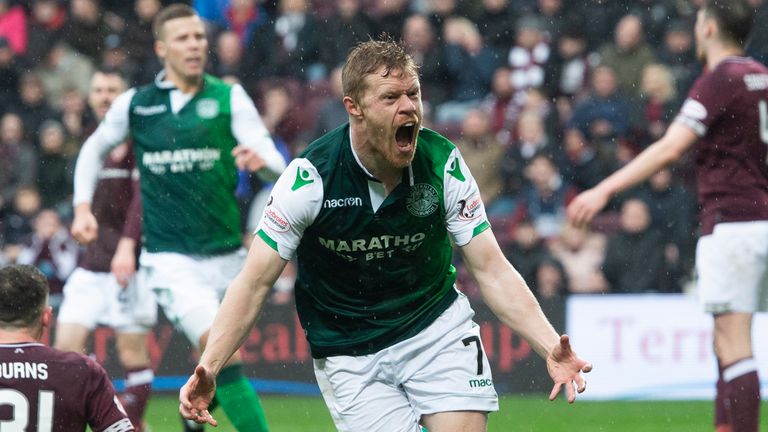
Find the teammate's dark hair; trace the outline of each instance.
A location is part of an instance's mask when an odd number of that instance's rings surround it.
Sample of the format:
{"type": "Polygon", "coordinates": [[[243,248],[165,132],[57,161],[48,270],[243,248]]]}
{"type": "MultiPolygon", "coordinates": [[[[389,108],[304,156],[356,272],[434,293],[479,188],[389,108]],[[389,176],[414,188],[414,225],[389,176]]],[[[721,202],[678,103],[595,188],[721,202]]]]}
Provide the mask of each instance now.
{"type": "Polygon", "coordinates": [[[179,18],[183,18],[197,15],[196,11],[189,5],[176,3],[168,6],[162,10],[155,16],[152,27],[153,33],[155,40],[161,40],[163,37],[163,26],[167,21],[179,18]]]}
{"type": "Polygon", "coordinates": [[[22,328],[34,326],[46,306],[49,292],[48,282],[43,274],[35,266],[23,265],[10,265],[0,269],[0,327],[15,328],[22,328]]]}
{"type": "Polygon", "coordinates": [[[343,93],[359,103],[366,88],[365,78],[383,66],[385,68],[384,76],[388,76],[391,72],[395,71],[418,77],[418,67],[411,56],[407,54],[403,45],[394,41],[391,37],[382,34],[382,40],[370,40],[361,43],[351,50],[344,65],[342,72],[342,81],[343,93]]]}
{"type": "Polygon", "coordinates": [[[705,7],[705,13],[707,17],[715,19],[720,30],[721,36],[724,41],[729,42],[743,48],[746,44],[753,26],[755,10],[744,0],[708,0],[705,7]]]}

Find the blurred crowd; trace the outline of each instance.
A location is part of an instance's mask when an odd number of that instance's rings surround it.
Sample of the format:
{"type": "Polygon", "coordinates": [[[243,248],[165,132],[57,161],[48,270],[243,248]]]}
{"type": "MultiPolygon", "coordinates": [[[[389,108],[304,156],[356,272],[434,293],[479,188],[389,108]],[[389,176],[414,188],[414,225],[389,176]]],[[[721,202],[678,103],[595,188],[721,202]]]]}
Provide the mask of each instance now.
{"type": "MultiPolygon", "coordinates": [[[[540,298],[558,298],[570,293],[619,293],[680,292],[691,278],[698,217],[690,162],[656,174],[649,182],[617,198],[587,231],[566,224],[565,206],[577,192],[593,186],[664,133],[701,68],[696,58],[693,25],[699,0],[199,0],[190,2],[206,21],[210,44],[209,73],[243,85],[256,102],[265,123],[287,158],[294,157],[311,141],[348,120],[341,99],[340,65],[355,43],[386,33],[403,42],[419,65],[427,126],[449,137],[459,146],[481,189],[487,212],[506,254],[540,298]]],[[[75,266],[80,247],[69,236],[73,166],[80,146],[97,125],[86,101],[90,76],[98,66],[121,71],[132,85],[151,83],[161,66],[154,54],[151,24],[156,13],[169,2],[157,0],[0,0],[0,263],[34,263],[48,276],[55,294],[75,266]]],[[[243,207],[244,233],[253,227],[265,185],[242,173],[237,193],[243,207]]],[[[768,31],[754,34],[748,54],[764,62],[768,57],[768,31]]],[[[758,11],[756,29],[768,26],[768,1],[750,0],[758,11]]],[[[459,264],[460,284],[470,295],[476,290],[459,264]]],[[[283,300],[292,283],[282,280],[278,292],[283,300]]]]}

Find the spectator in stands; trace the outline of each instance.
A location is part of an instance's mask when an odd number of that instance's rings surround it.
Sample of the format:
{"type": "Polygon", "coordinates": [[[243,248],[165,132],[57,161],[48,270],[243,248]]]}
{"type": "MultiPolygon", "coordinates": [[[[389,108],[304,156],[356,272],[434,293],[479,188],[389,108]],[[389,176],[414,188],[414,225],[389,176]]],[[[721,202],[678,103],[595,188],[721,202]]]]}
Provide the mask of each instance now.
{"type": "Polygon", "coordinates": [[[134,5],[134,15],[127,18],[125,22],[125,28],[123,31],[123,41],[125,45],[125,49],[138,66],[137,76],[134,77],[135,82],[130,82],[129,85],[133,86],[139,83],[150,82],[162,67],[154,53],[153,48],[154,38],[152,32],[152,22],[162,6],[161,0],[135,0],[134,5]]]}
{"type": "Polygon", "coordinates": [[[585,0],[577,2],[573,2],[573,10],[570,16],[573,19],[574,23],[585,31],[587,38],[589,51],[596,51],[606,42],[607,36],[613,34],[616,24],[627,12],[633,0],[585,0]]]}
{"type": "Polygon", "coordinates": [[[542,27],[546,40],[550,43],[556,43],[560,36],[561,29],[566,28],[570,19],[567,15],[566,5],[564,0],[537,0],[537,4],[535,10],[536,15],[540,17],[542,23],[542,27]]]}
{"type": "Polygon", "coordinates": [[[548,258],[550,254],[545,244],[536,230],[532,220],[524,218],[511,227],[511,240],[502,244],[502,249],[506,257],[518,271],[523,278],[530,286],[535,281],[537,268],[541,262],[548,258]]]}
{"type": "Polygon", "coordinates": [[[575,194],[575,189],[564,180],[551,155],[541,152],[531,159],[524,172],[527,181],[521,193],[521,209],[533,222],[538,233],[544,238],[551,238],[559,235],[566,218],[566,205],[575,194]]]}
{"type": "Polygon", "coordinates": [[[257,28],[250,45],[246,49],[244,57],[245,62],[244,69],[254,75],[245,77],[246,82],[271,77],[289,77],[304,81],[322,78],[322,68],[318,76],[320,36],[320,25],[315,19],[309,9],[308,0],[279,0],[279,14],[266,25],[257,28]]]}
{"type": "Polygon", "coordinates": [[[374,0],[373,11],[373,15],[376,35],[387,34],[391,36],[394,40],[399,40],[406,37],[404,31],[405,22],[409,15],[409,0],[374,0]]]}
{"type": "Polygon", "coordinates": [[[603,145],[616,145],[616,141],[627,137],[630,130],[630,105],[628,101],[620,91],[615,70],[609,66],[603,65],[595,68],[592,77],[591,93],[589,97],[574,107],[572,116],[569,121],[569,126],[579,128],[588,139],[603,145]]]}
{"type": "Polygon", "coordinates": [[[237,35],[242,46],[247,46],[251,43],[255,30],[262,25],[266,25],[269,20],[266,12],[256,0],[231,0],[228,5],[224,7],[223,13],[221,17],[213,22],[221,29],[233,32],[237,35]]]}
{"type": "Polygon", "coordinates": [[[549,246],[551,253],[563,266],[567,275],[568,283],[568,292],[577,294],[584,293],[600,293],[608,291],[608,285],[601,270],[601,266],[605,257],[606,238],[603,234],[594,232],[587,227],[583,228],[577,228],[566,222],[560,234],[549,246]]]}
{"type": "Polygon", "coordinates": [[[661,233],[654,229],[651,225],[650,211],[646,202],[638,198],[629,198],[622,204],[619,231],[609,236],[602,267],[602,271],[611,288],[612,293],[642,293],[659,292],[661,288],[661,281],[665,267],[664,258],[664,240],[661,233]]]}
{"type": "Polygon", "coordinates": [[[340,65],[331,70],[329,78],[329,83],[330,95],[324,103],[319,108],[316,116],[313,130],[309,133],[309,137],[304,141],[312,141],[341,125],[348,121],[348,114],[342,102],[343,96],[341,73],[342,73],[342,66],[340,65]]]}
{"type": "Polygon", "coordinates": [[[636,97],[640,95],[640,84],[644,67],[656,61],[653,49],[644,39],[644,32],[642,20],[637,15],[629,14],[623,17],[616,26],[614,34],[614,40],[603,45],[599,51],[601,63],[610,67],[616,72],[619,86],[626,95],[636,97]]]}
{"type": "Polygon", "coordinates": [[[25,12],[23,6],[16,4],[10,0],[0,0],[0,37],[6,38],[15,55],[23,56],[26,52],[27,48],[27,17],[25,12]]]}
{"type": "Polygon", "coordinates": [[[673,119],[678,108],[678,103],[674,78],[669,68],[662,64],[648,64],[642,72],[641,89],[640,93],[642,106],[640,125],[643,129],[640,138],[640,146],[642,147],[657,140],[662,136],[673,119]]]}
{"type": "Polygon", "coordinates": [[[86,102],[77,89],[69,89],[64,95],[62,102],[62,108],[60,116],[62,126],[64,127],[65,141],[63,148],[63,153],[66,157],[71,158],[75,157],[79,151],[80,145],[90,131],[90,126],[94,121],[86,109],[86,102]]]}
{"type": "Polygon", "coordinates": [[[40,138],[40,152],[38,156],[37,179],[37,187],[41,195],[43,207],[56,209],[64,215],[71,215],[71,206],[69,202],[71,197],[73,171],[72,160],[64,155],[64,146],[65,136],[64,129],[61,123],[55,120],[47,120],[41,125],[40,138]]]}
{"type": "Polygon", "coordinates": [[[106,37],[104,42],[99,63],[100,67],[117,71],[126,78],[127,82],[133,82],[137,81],[137,77],[140,73],[141,66],[136,62],[135,58],[131,56],[127,48],[124,36],[117,34],[111,34],[106,37]]]}
{"type": "Polygon", "coordinates": [[[583,29],[573,26],[562,30],[560,36],[554,43],[554,49],[545,66],[545,79],[544,86],[549,97],[554,99],[561,118],[569,118],[571,114],[574,103],[580,99],[587,96],[589,89],[589,80],[594,62],[591,55],[587,50],[587,40],[583,29]]]}
{"type": "Polygon", "coordinates": [[[566,128],[564,133],[563,144],[565,156],[565,162],[563,166],[563,177],[579,190],[582,191],[595,186],[609,174],[615,170],[617,165],[613,152],[607,153],[598,151],[597,146],[590,142],[578,128],[566,128]]]}
{"type": "Polygon", "coordinates": [[[244,72],[242,66],[243,49],[241,40],[235,32],[231,31],[222,31],[216,37],[216,41],[213,54],[212,65],[212,74],[221,78],[241,80],[244,72]]]}
{"type": "Polygon", "coordinates": [[[15,110],[23,121],[24,140],[37,144],[39,127],[43,121],[58,118],[58,113],[49,106],[46,97],[46,93],[41,80],[38,74],[34,72],[24,72],[21,77],[19,92],[20,102],[15,110]]]}
{"type": "MultiPolygon", "coordinates": [[[[46,55],[44,60],[35,71],[39,76],[43,85],[47,102],[52,108],[60,108],[64,92],[72,87],[78,89],[84,98],[87,94],[90,77],[93,73],[94,65],[93,61],[88,57],[77,53],[62,40],[57,40],[51,44],[50,48],[46,55]]],[[[90,0],[76,0],[80,1],[92,1],[90,0]]],[[[100,47],[103,41],[99,41],[100,47]]]]}
{"type": "Polygon", "coordinates": [[[517,31],[514,45],[509,49],[507,61],[512,71],[511,77],[513,86],[519,91],[524,91],[530,88],[543,86],[545,77],[544,67],[550,55],[550,48],[546,33],[545,24],[540,16],[534,15],[526,15],[517,21],[517,31]]]}
{"type": "Polygon", "coordinates": [[[360,42],[375,36],[375,25],[362,10],[361,0],[337,0],[334,12],[323,24],[321,28],[323,42],[320,45],[320,59],[325,68],[326,73],[344,62],[349,51],[360,42]]]}
{"type": "Polygon", "coordinates": [[[447,20],[444,25],[443,38],[446,45],[444,59],[453,83],[453,88],[448,101],[437,107],[435,114],[435,122],[440,123],[459,122],[469,110],[478,106],[485,95],[489,93],[493,74],[499,62],[495,57],[493,50],[486,45],[475,24],[466,18],[460,17],[455,17],[447,20]]]}
{"type": "Polygon", "coordinates": [[[762,30],[752,32],[750,42],[747,48],[747,54],[764,64],[768,64],[768,35],[764,30],[768,25],[768,3],[764,0],[748,0],[749,4],[756,9],[756,13],[754,19],[753,29],[760,29],[762,30]]]}
{"type": "Polygon", "coordinates": [[[444,47],[441,41],[437,39],[431,22],[424,14],[412,14],[406,19],[402,31],[404,44],[408,53],[420,67],[421,89],[425,105],[434,108],[447,100],[453,84],[452,78],[446,65],[444,47]]]}
{"type": "MultiPolygon", "coordinates": [[[[104,42],[107,36],[116,32],[105,20],[105,13],[98,0],[70,0],[69,19],[65,26],[63,36],[68,46],[77,52],[85,56],[94,64],[99,63],[104,47],[104,42]]],[[[90,80],[90,73],[85,76],[86,81],[90,80]]]]}
{"type": "Polygon", "coordinates": [[[641,188],[638,196],[646,201],[649,205],[652,227],[663,234],[665,261],[670,274],[665,277],[666,290],[673,292],[681,290],[680,279],[686,277],[693,268],[697,223],[697,204],[695,196],[677,179],[668,167],[651,176],[641,188]]]}
{"type": "Polygon", "coordinates": [[[488,206],[488,215],[495,216],[513,213],[518,209],[520,197],[526,183],[525,171],[535,156],[544,153],[555,154],[556,152],[545,131],[543,121],[540,115],[533,111],[526,111],[521,114],[517,120],[516,129],[518,138],[510,145],[506,147],[503,157],[500,161],[499,168],[503,183],[503,190],[502,195],[496,201],[493,206],[488,206]]]}
{"type": "Polygon", "coordinates": [[[58,213],[50,209],[44,209],[35,216],[33,224],[33,232],[30,239],[21,249],[16,260],[16,264],[23,264],[32,265],[39,269],[45,275],[50,287],[50,303],[56,310],[61,300],[63,286],[67,278],[76,266],[78,253],[78,245],[70,235],[68,229],[64,226],[58,213]]]}
{"type": "Polygon", "coordinates": [[[29,142],[24,141],[23,124],[20,117],[14,113],[10,112],[3,115],[0,119],[0,207],[9,206],[20,187],[34,185],[36,176],[37,156],[32,146],[29,142]]]}
{"type": "Polygon", "coordinates": [[[492,129],[501,143],[508,144],[513,140],[517,122],[521,111],[525,95],[519,92],[516,92],[511,79],[511,69],[504,65],[497,68],[494,72],[491,84],[491,92],[485,96],[480,106],[480,108],[489,114],[492,129]]]}
{"type": "Polygon", "coordinates": [[[0,36],[0,113],[4,112],[9,107],[17,105],[18,99],[18,94],[20,70],[16,57],[6,38],[0,36]]]}
{"type": "Polygon", "coordinates": [[[516,11],[510,4],[510,0],[482,0],[482,12],[479,16],[476,22],[480,31],[484,36],[487,44],[495,52],[498,57],[503,58],[508,52],[509,48],[514,44],[516,24],[518,18],[516,11]]]}
{"type": "Polygon", "coordinates": [[[4,239],[3,252],[8,262],[15,262],[21,249],[22,245],[29,241],[33,232],[33,220],[41,209],[41,199],[38,190],[33,186],[22,186],[17,189],[8,210],[4,216],[5,221],[3,235],[4,239]]]}
{"type": "Polygon", "coordinates": [[[678,105],[682,102],[682,98],[687,94],[688,90],[700,73],[701,67],[696,58],[693,36],[693,26],[684,21],[678,20],[670,23],[665,32],[663,38],[663,43],[659,50],[659,58],[660,62],[670,68],[676,84],[676,94],[679,96],[676,102],[678,105]]]}
{"type": "Polygon", "coordinates": [[[32,0],[31,5],[31,11],[28,23],[28,46],[26,55],[24,58],[25,65],[30,69],[35,67],[42,62],[52,43],[60,38],[63,27],[67,20],[67,16],[65,8],[60,4],[58,0],[32,0]]]}
{"type": "Polygon", "coordinates": [[[460,151],[465,162],[475,177],[484,205],[488,208],[493,207],[493,203],[503,190],[503,180],[500,174],[500,163],[503,157],[505,149],[502,143],[497,141],[491,127],[488,113],[474,108],[468,112],[463,120],[459,137],[452,141],[460,151]]]}

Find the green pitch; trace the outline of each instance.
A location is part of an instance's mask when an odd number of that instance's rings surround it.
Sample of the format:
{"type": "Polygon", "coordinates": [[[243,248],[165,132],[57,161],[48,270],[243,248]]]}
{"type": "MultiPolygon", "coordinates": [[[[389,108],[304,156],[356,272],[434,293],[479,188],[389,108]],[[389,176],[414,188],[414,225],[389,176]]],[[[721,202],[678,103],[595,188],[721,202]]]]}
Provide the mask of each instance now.
{"type": "MultiPolygon", "coordinates": [[[[707,401],[650,401],[606,402],[578,401],[570,406],[564,401],[549,402],[545,395],[520,397],[502,397],[501,410],[490,415],[488,432],[588,432],[607,431],[637,432],[658,431],[689,432],[711,431],[712,403],[707,401]]],[[[321,397],[286,397],[269,395],[261,397],[272,432],[331,432],[335,430],[321,397]]],[[[151,427],[151,432],[176,432],[180,430],[177,399],[175,395],[153,395],[149,405],[146,419],[151,427]]],[[[208,432],[229,432],[234,430],[220,409],[213,413],[220,423],[218,428],[207,427],[208,432]]],[[[761,430],[768,430],[768,402],[763,402],[761,430]]]]}

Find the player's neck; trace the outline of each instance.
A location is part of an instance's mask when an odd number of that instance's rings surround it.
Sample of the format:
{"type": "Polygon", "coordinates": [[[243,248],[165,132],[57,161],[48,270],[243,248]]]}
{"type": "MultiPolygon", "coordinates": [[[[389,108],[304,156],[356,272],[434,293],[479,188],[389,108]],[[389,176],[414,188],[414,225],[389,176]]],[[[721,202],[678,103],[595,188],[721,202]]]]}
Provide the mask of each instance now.
{"type": "Polygon", "coordinates": [[[166,80],[171,81],[178,90],[185,94],[192,94],[197,93],[200,89],[202,85],[202,76],[198,77],[189,77],[185,78],[174,73],[172,69],[166,68],[167,73],[166,76],[166,80]]]}
{"type": "Polygon", "coordinates": [[[718,46],[710,49],[707,55],[707,67],[709,70],[713,70],[724,60],[729,57],[742,56],[745,54],[743,49],[737,47],[729,46],[718,46]]]}
{"type": "Polygon", "coordinates": [[[28,329],[0,329],[0,344],[23,343],[29,343],[38,342],[37,338],[32,335],[28,329]]]}

